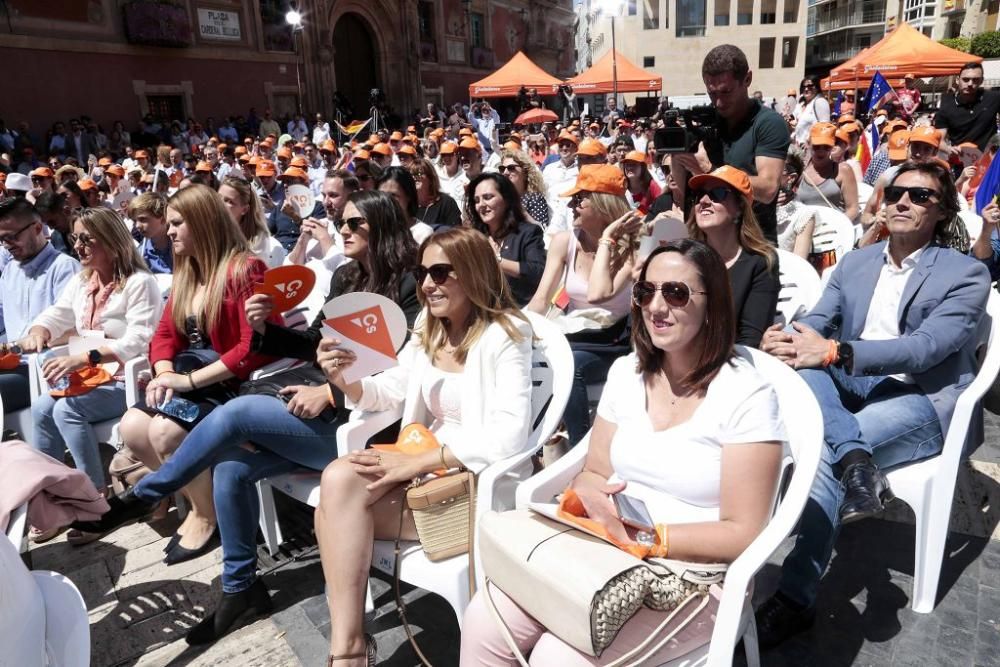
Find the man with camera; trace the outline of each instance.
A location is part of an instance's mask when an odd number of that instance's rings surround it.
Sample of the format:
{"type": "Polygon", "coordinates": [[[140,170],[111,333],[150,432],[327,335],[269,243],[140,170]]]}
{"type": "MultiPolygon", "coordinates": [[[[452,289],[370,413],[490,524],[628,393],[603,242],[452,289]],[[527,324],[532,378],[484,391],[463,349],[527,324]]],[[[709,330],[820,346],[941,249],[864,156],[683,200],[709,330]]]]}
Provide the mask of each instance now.
{"type": "MultiPolygon", "coordinates": [[[[777,113],[749,95],[752,76],[745,54],[734,45],[720,45],[709,52],[703,61],[702,74],[706,88],[717,117],[715,127],[701,127],[702,140],[697,153],[678,153],[673,156],[672,165],[675,170],[681,167],[692,175],[702,174],[724,165],[733,166],[750,174],[754,195],[754,212],[767,239],[776,244],[776,201],[790,140],[786,123],[777,113]]],[[[680,174],[677,183],[686,183],[688,178],[680,174]]]]}

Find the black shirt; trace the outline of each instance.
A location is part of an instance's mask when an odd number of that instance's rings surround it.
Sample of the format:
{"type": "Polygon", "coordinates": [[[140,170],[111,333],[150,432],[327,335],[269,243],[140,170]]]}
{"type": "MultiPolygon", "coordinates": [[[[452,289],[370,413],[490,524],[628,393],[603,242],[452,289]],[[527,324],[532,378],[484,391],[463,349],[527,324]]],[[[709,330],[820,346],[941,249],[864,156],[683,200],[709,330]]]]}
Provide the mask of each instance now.
{"type": "MultiPolygon", "coordinates": [[[[706,149],[714,169],[726,164],[742,170],[753,176],[757,175],[755,158],[759,156],[785,159],[790,143],[790,134],[785,120],[773,110],[762,105],[759,100],[751,99],[750,111],[741,121],[731,128],[720,119],[717,140],[708,142],[706,149]]],[[[754,213],[767,239],[775,245],[777,240],[776,193],[774,200],[766,203],[755,201],[753,207],[754,213]]]]}
{"type": "Polygon", "coordinates": [[[538,287],[545,266],[546,258],[543,229],[538,225],[524,220],[510,233],[500,241],[500,254],[503,259],[519,262],[520,275],[516,277],[506,276],[513,296],[518,305],[523,307],[530,301],[538,287]]]}
{"type": "Polygon", "coordinates": [[[438,199],[428,207],[419,207],[417,213],[417,218],[429,225],[436,230],[440,227],[452,227],[461,226],[461,213],[454,199],[446,193],[440,193],[438,199]]]}
{"type": "Polygon", "coordinates": [[[935,117],[934,123],[935,127],[947,130],[949,142],[954,146],[964,142],[973,142],[982,150],[986,149],[987,144],[991,137],[997,134],[997,115],[1000,110],[1000,92],[981,90],[971,102],[964,104],[959,102],[956,95],[943,96],[941,106],[935,117]]]}
{"type": "Polygon", "coordinates": [[[773,268],[768,272],[766,257],[743,250],[728,272],[731,286],[736,322],[736,343],[752,347],[759,347],[764,331],[773,324],[780,287],[778,260],[775,255],[773,268]]]}

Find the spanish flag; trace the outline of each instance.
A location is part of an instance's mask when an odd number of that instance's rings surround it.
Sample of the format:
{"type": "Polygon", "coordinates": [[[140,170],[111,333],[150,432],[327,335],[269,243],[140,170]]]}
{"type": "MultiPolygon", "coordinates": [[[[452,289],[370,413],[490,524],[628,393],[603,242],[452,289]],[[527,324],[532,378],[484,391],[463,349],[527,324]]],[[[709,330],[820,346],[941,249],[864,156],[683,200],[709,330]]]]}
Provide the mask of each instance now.
{"type": "Polygon", "coordinates": [[[363,121],[353,120],[346,127],[335,121],[336,124],[343,133],[352,137],[362,131],[367,126],[371,119],[363,121]]]}

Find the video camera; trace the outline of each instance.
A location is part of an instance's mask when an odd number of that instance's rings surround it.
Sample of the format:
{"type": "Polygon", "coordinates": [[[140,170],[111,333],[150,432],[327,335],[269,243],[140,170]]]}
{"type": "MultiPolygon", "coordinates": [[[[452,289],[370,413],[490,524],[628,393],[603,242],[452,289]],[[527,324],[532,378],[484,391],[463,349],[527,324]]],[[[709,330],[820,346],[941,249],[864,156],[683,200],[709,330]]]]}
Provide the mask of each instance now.
{"type": "Polygon", "coordinates": [[[670,109],[664,113],[664,127],[656,130],[654,134],[654,146],[658,154],[671,153],[693,153],[697,151],[699,142],[707,142],[715,138],[718,130],[718,118],[715,108],[710,105],[703,105],[684,110],[670,109]],[[683,126],[679,121],[683,117],[683,126]]]}
{"type": "Polygon", "coordinates": [[[377,87],[370,90],[369,95],[370,106],[380,109],[385,105],[385,96],[383,91],[377,87]]]}

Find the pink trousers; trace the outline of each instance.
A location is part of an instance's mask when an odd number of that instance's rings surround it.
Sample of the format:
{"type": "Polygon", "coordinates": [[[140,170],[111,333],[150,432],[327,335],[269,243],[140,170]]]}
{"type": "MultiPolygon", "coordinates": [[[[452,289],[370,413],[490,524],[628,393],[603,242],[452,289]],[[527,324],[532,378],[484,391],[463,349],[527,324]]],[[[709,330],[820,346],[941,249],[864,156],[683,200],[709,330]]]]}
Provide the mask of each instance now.
{"type": "MultiPolygon", "coordinates": [[[[651,634],[668,614],[642,608],[627,622],[612,644],[597,658],[582,653],[550,633],[496,587],[491,587],[491,596],[523,655],[530,652],[529,663],[534,667],[590,667],[608,663],[627,653],[651,634]]],[[[483,591],[478,591],[465,612],[461,638],[461,667],[510,667],[518,664],[484,599],[483,591]]],[[[713,585],[709,602],[690,623],[644,664],[658,665],[686,654],[710,641],[722,588],[713,585]]],[[[661,634],[668,633],[688,616],[682,611],[661,634]]]]}

